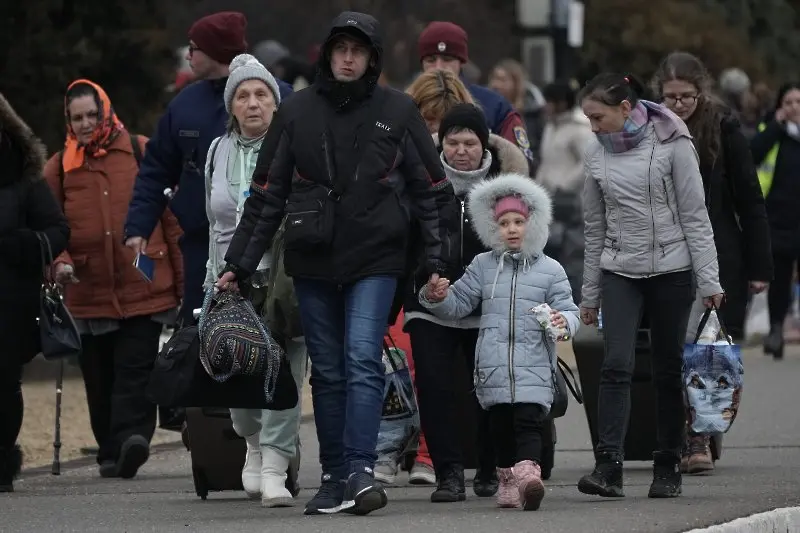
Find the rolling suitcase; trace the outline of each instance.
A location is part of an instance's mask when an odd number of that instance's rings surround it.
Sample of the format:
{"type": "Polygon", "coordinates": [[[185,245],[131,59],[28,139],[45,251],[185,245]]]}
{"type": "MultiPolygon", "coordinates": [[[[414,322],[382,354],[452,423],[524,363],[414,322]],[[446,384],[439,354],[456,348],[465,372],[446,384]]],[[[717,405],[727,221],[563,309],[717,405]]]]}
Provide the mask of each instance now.
{"type": "MultiPolygon", "coordinates": [[[[629,424],[624,444],[624,459],[630,461],[652,461],[653,451],[657,448],[656,429],[655,389],[652,380],[650,332],[644,317],[636,341],[634,368],[631,385],[631,406],[629,424]]],[[[597,426],[598,400],[601,371],[604,355],[604,344],[602,332],[595,327],[583,325],[573,339],[573,348],[584,398],[584,406],[590,431],[593,449],[596,449],[599,438],[597,426]]],[[[711,446],[713,459],[717,460],[722,454],[722,436],[713,436],[711,446]]]]}
{"type": "MultiPolygon", "coordinates": [[[[224,491],[243,491],[241,472],[244,465],[246,450],[245,440],[237,435],[233,428],[228,408],[186,408],[186,423],[184,431],[184,443],[190,452],[193,478],[196,493],[201,499],[206,500],[209,492],[224,491]]],[[[287,471],[286,487],[295,497],[299,492],[298,475],[300,455],[298,438],[298,447],[297,452],[287,471]]]]}

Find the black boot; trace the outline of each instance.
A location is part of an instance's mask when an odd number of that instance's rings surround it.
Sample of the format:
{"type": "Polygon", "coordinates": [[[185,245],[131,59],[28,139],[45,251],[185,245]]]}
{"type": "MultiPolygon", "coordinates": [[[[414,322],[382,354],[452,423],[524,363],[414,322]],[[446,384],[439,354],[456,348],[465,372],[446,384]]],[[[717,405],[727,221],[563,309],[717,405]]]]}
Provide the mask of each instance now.
{"type": "Polygon", "coordinates": [[[650,487],[648,495],[649,498],[671,498],[678,497],[682,491],[682,478],[680,470],[680,458],[668,452],[654,452],[653,481],[650,487]]]}
{"type": "Polygon", "coordinates": [[[783,359],[784,344],[783,329],[783,324],[772,324],[768,335],[764,339],[763,344],[763,348],[765,355],[773,355],[774,359],[783,359]]]}
{"type": "Polygon", "coordinates": [[[0,493],[5,492],[14,492],[13,483],[21,469],[23,457],[20,447],[16,445],[10,448],[0,448],[0,493]]]}
{"type": "Polygon", "coordinates": [[[436,503],[446,503],[462,501],[466,499],[465,487],[464,470],[462,465],[448,465],[436,471],[437,479],[437,488],[431,495],[431,502],[436,503]]]}
{"type": "Polygon", "coordinates": [[[596,457],[596,464],[592,473],[584,476],[578,481],[578,488],[580,492],[590,495],[598,495],[604,497],[624,497],[623,486],[623,467],[622,462],[610,454],[598,454],[596,457]]]}
{"type": "Polygon", "coordinates": [[[479,469],[477,470],[473,480],[473,490],[477,497],[492,497],[498,492],[499,484],[496,468],[491,469],[479,469]]]}

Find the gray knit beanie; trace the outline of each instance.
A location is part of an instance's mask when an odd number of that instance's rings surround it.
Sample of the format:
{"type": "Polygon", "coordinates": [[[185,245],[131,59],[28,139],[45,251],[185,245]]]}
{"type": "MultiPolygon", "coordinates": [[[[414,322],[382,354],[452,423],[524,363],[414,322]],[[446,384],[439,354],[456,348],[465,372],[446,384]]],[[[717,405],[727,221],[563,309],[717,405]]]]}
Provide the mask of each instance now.
{"type": "Polygon", "coordinates": [[[249,54],[240,54],[231,61],[229,68],[229,75],[224,92],[224,100],[227,112],[231,113],[231,104],[235,93],[238,87],[242,82],[255,79],[263,81],[270,89],[273,93],[276,105],[280,106],[280,91],[277,82],[272,74],[253,56],[249,54]]]}

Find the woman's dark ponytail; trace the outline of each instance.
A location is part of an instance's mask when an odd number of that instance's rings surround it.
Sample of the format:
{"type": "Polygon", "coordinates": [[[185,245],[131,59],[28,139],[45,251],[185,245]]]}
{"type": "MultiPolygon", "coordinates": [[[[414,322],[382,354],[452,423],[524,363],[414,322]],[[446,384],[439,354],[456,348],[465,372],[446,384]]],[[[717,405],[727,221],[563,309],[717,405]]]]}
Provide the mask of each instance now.
{"type": "Polygon", "coordinates": [[[624,78],[633,93],[636,95],[637,99],[641,99],[646,98],[647,92],[648,92],[646,87],[637,77],[632,74],[626,74],[624,78]]]}
{"type": "Polygon", "coordinates": [[[647,91],[644,84],[635,76],[631,74],[609,73],[601,73],[586,84],[579,96],[580,101],[588,98],[610,106],[617,106],[626,100],[630,102],[631,106],[635,106],[641,98],[646,97],[647,91]]]}

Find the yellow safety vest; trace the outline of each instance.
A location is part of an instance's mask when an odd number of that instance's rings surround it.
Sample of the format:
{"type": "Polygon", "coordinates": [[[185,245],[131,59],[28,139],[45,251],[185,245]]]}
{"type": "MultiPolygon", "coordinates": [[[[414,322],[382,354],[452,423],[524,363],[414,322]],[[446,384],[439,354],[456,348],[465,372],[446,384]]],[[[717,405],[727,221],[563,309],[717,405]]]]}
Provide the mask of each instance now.
{"type": "MultiPolygon", "coordinates": [[[[764,198],[766,198],[773,182],[775,167],[779,150],[779,143],[776,143],[773,147],[767,154],[764,159],[758,167],[757,172],[759,182],[764,198]]],[[[767,128],[765,122],[758,125],[758,132],[764,131],[767,128]]]]}

